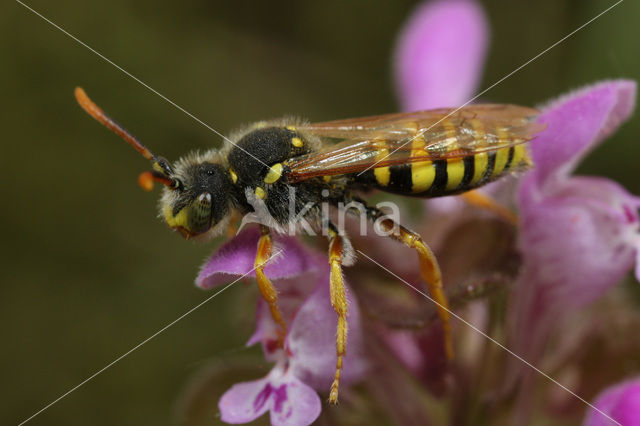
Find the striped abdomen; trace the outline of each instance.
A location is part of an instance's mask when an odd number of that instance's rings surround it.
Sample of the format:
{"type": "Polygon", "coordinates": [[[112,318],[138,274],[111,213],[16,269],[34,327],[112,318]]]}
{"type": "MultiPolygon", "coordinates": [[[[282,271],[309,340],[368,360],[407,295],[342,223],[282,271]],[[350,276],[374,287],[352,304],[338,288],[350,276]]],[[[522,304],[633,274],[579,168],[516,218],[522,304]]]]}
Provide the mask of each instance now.
{"type": "Polygon", "coordinates": [[[525,144],[513,146],[499,149],[489,153],[480,153],[453,159],[442,159],[431,161],[416,162],[372,169],[354,178],[357,182],[375,187],[381,190],[394,193],[419,197],[436,197],[454,194],[470,190],[492,181],[511,171],[522,169],[531,164],[529,158],[525,144]]]}

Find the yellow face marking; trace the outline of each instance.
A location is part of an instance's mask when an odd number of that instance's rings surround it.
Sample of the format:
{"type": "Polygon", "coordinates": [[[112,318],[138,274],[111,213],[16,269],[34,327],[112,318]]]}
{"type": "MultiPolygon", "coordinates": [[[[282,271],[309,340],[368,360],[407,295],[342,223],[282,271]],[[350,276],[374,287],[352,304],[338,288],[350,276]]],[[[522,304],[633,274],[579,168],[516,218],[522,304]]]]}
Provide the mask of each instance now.
{"type": "Polygon", "coordinates": [[[323,180],[327,183],[330,183],[332,177],[330,176],[323,176],[323,180]]]}
{"type": "MultiPolygon", "coordinates": [[[[390,179],[390,171],[389,167],[379,167],[374,169],[374,175],[376,180],[379,185],[384,186],[388,186],[390,179]]],[[[378,140],[377,142],[381,147],[377,151],[376,160],[380,161],[385,158],[388,154],[388,150],[386,147],[386,141],[382,140],[378,140]]]]}
{"type": "Polygon", "coordinates": [[[429,189],[432,185],[435,178],[435,168],[431,161],[426,161],[422,162],[416,162],[411,165],[412,179],[412,192],[417,193],[425,191],[429,189]]]}
{"type": "Polygon", "coordinates": [[[238,179],[237,175],[234,171],[230,169],[229,171],[230,173],[231,178],[233,183],[236,183],[238,179]]]}
{"type": "Polygon", "coordinates": [[[464,174],[465,169],[464,162],[460,159],[449,159],[447,162],[447,180],[446,189],[451,190],[456,189],[462,181],[464,174]]]}
{"type": "Polygon", "coordinates": [[[171,228],[180,227],[187,229],[187,210],[185,207],[181,210],[174,216],[172,212],[172,208],[168,205],[165,205],[163,209],[164,218],[166,222],[171,228]]]}
{"type": "Polygon", "coordinates": [[[267,194],[266,193],[264,189],[260,187],[256,187],[255,192],[256,197],[262,200],[264,200],[265,199],[267,194]]]}
{"type": "Polygon", "coordinates": [[[291,142],[293,146],[298,147],[298,148],[303,146],[304,145],[302,139],[298,137],[295,137],[291,139],[291,142]]]}
{"type": "Polygon", "coordinates": [[[282,174],[283,169],[283,165],[279,163],[272,165],[264,179],[264,183],[270,184],[274,183],[279,180],[282,174]]]}
{"type": "Polygon", "coordinates": [[[474,155],[474,174],[470,182],[470,187],[480,182],[484,175],[488,166],[488,153],[480,153],[474,155]]]}

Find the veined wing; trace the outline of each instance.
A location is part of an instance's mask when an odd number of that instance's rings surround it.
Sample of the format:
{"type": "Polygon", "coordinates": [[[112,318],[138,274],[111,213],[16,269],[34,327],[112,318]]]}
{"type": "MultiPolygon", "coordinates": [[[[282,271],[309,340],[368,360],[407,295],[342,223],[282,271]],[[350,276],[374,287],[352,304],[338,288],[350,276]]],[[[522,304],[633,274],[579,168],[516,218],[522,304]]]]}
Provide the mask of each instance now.
{"type": "Polygon", "coordinates": [[[322,149],[290,159],[287,163],[288,169],[286,175],[290,183],[318,176],[328,176],[362,172],[371,168],[439,159],[460,158],[485,152],[492,152],[527,142],[546,126],[536,122],[538,110],[514,105],[496,104],[472,105],[457,109],[441,109],[384,115],[311,124],[298,127],[298,131],[318,136],[323,142],[322,149]]]}

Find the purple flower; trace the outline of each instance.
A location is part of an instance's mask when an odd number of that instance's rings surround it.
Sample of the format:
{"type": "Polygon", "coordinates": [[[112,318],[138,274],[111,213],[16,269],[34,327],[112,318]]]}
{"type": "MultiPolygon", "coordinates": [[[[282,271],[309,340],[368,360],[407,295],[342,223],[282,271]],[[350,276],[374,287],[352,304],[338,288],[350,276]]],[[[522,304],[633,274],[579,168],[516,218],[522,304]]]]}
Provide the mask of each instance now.
{"type": "Polygon", "coordinates": [[[601,413],[604,413],[624,426],[640,426],[640,378],[635,378],[615,385],[604,390],[596,399],[593,404],[599,411],[594,409],[590,409],[583,424],[585,426],[608,426],[613,423],[601,413]]]}
{"type": "Polygon", "coordinates": [[[489,31],[487,22],[482,8],[473,1],[462,0],[424,2],[416,9],[401,32],[396,46],[395,63],[396,84],[402,109],[408,111],[446,107],[456,107],[468,101],[473,95],[479,82],[487,48],[489,31]]]}
{"type": "MultiPolygon", "coordinates": [[[[297,425],[310,424],[320,415],[321,401],[315,390],[327,391],[332,381],[336,362],[335,345],[336,315],[330,303],[329,290],[329,267],[326,257],[307,249],[293,237],[276,237],[274,252],[283,251],[266,265],[265,271],[278,290],[278,302],[288,326],[283,349],[278,346],[277,326],[272,319],[266,304],[261,298],[258,303],[256,331],[247,344],[261,343],[266,359],[276,364],[266,377],[255,381],[236,384],[223,395],[219,402],[222,421],[235,424],[249,422],[269,411],[272,425],[297,425]]],[[[198,287],[209,288],[229,281],[230,276],[242,275],[252,270],[259,236],[257,230],[252,228],[243,232],[219,249],[203,267],[196,281],[198,287]]],[[[344,361],[343,385],[356,380],[363,374],[365,365],[361,358],[362,344],[357,304],[349,296],[350,306],[348,320],[350,328],[348,353],[344,361]]]]}
{"type": "MultiPolygon", "coordinates": [[[[616,283],[636,264],[636,275],[640,280],[640,246],[638,209],[640,200],[613,181],[603,178],[570,176],[582,159],[630,116],[635,103],[636,83],[627,79],[601,83],[567,95],[545,106],[539,120],[549,126],[530,144],[535,166],[516,187],[515,180],[502,180],[481,188],[503,204],[516,202],[520,216],[519,244],[524,264],[509,311],[510,334],[514,351],[535,364],[551,331],[565,315],[595,300],[616,283]]],[[[417,8],[403,31],[396,47],[395,68],[396,84],[403,111],[460,106],[472,98],[479,82],[489,37],[486,19],[480,7],[472,0],[425,2],[417,8]]],[[[461,211],[462,203],[456,196],[428,201],[428,207],[453,219],[452,211],[461,211]]],[[[399,356],[415,369],[420,360],[413,345],[397,349],[399,356]]],[[[509,383],[523,367],[521,363],[513,361],[509,383]]]]}
{"type": "Polygon", "coordinates": [[[636,85],[633,81],[619,80],[600,83],[572,93],[553,102],[543,109],[539,120],[549,125],[531,144],[531,151],[536,167],[522,179],[517,195],[521,221],[519,241],[523,265],[510,310],[514,350],[533,363],[539,357],[550,331],[569,313],[594,301],[615,284],[632,268],[638,255],[640,243],[638,211],[640,200],[616,183],[606,178],[570,176],[582,158],[619,127],[630,115],[634,106],[636,85]]]}
{"type": "MultiPolygon", "coordinates": [[[[562,310],[583,306],[598,297],[610,286],[616,283],[632,266],[638,253],[638,208],[640,200],[627,192],[615,182],[602,178],[570,177],[570,173],[584,156],[629,117],[634,107],[636,84],[631,81],[620,80],[603,83],[578,91],[549,104],[538,119],[549,127],[530,144],[535,167],[520,184],[517,200],[522,224],[520,244],[525,264],[516,305],[512,310],[520,325],[514,334],[523,340],[516,346],[528,353],[528,345],[537,346],[541,341],[531,338],[532,325],[543,334],[549,325],[540,320],[550,320],[562,310]]],[[[475,2],[464,0],[427,2],[418,7],[403,31],[396,48],[396,80],[403,109],[408,110],[455,106],[467,102],[472,96],[480,77],[488,36],[486,20],[480,8],[475,2]]],[[[430,201],[430,206],[442,210],[452,209],[458,202],[454,197],[430,201]]],[[[500,188],[498,182],[488,187],[500,188]]],[[[511,197],[512,191],[501,191],[511,197]]]]}

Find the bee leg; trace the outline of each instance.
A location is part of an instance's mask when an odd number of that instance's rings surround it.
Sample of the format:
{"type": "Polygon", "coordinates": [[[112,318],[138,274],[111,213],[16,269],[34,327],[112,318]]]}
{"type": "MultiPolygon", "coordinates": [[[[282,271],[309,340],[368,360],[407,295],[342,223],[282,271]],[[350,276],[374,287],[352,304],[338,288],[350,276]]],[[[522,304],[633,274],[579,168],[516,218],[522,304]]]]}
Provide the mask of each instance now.
{"type": "Polygon", "coordinates": [[[442,323],[444,335],[445,352],[448,359],[452,359],[454,354],[451,334],[450,311],[447,298],[444,292],[440,268],[437,261],[436,257],[428,246],[422,239],[420,235],[408,229],[397,223],[377,208],[370,207],[360,200],[356,200],[365,206],[368,218],[374,222],[378,223],[383,231],[390,237],[395,240],[400,242],[416,251],[419,258],[421,277],[428,285],[431,296],[435,302],[440,319],[442,323]]]}
{"type": "Polygon", "coordinates": [[[335,377],[330,390],[329,402],[332,404],[337,404],[339,383],[341,376],[343,365],[343,358],[346,354],[347,332],[348,327],[347,322],[347,303],[346,292],[341,269],[344,251],[344,239],[340,236],[336,227],[330,223],[329,226],[329,240],[330,286],[330,293],[331,303],[338,317],[338,321],[336,337],[336,351],[337,357],[335,377]]]}
{"type": "Polygon", "coordinates": [[[267,260],[271,257],[273,245],[268,227],[260,225],[261,235],[259,240],[256,257],[254,265],[258,287],[263,299],[267,302],[272,318],[281,328],[278,343],[281,348],[284,342],[284,338],[286,334],[287,327],[277,303],[277,292],[273,285],[264,273],[263,269],[267,260]]]}
{"type": "Polygon", "coordinates": [[[512,225],[516,225],[518,221],[518,218],[516,214],[507,208],[499,204],[490,197],[476,190],[472,190],[464,193],[461,196],[466,202],[476,207],[488,210],[494,213],[501,218],[512,225]]]}

